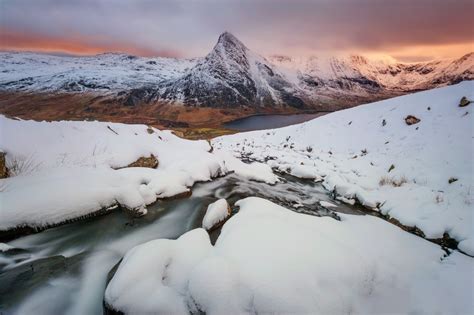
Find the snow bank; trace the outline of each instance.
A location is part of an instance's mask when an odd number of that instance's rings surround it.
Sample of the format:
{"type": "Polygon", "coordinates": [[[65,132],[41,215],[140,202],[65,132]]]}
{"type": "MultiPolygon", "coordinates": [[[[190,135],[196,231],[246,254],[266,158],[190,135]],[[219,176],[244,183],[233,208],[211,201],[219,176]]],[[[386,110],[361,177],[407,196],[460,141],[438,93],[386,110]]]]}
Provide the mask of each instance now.
{"type": "Polygon", "coordinates": [[[278,129],[235,134],[214,139],[212,144],[216,151],[227,149],[238,155],[249,157],[259,161],[265,161],[270,166],[303,178],[324,178],[323,184],[329,191],[334,191],[349,203],[356,199],[366,206],[395,218],[405,225],[419,227],[428,238],[441,238],[445,232],[460,242],[459,248],[470,255],[474,255],[473,206],[473,153],[474,143],[472,106],[458,107],[461,97],[465,96],[469,99],[474,100],[474,83],[470,81],[452,86],[408,95],[332,113],[301,124],[278,129]],[[404,121],[409,114],[421,119],[419,123],[409,126],[404,121]]]}
{"type": "Polygon", "coordinates": [[[0,126],[2,133],[0,140],[0,149],[7,153],[7,163],[11,164],[13,159],[30,165],[21,172],[25,173],[40,169],[47,169],[61,167],[95,167],[104,165],[114,168],[125,167],[141,157],[147,157],[152,154],[158,158],[161,169],[168,169],[193,173],[198,177],[204,178],[208,177],[208,160],[213,158],[208,152],[211,146],[205,141],[191,141],[179,138],[168,131],[162,131],[142,125],[131,125],[118,123],[73,121],[45,122],[30,121],[9,119],[0,115],[0,126]]]}
{"type": "Polygon", "coordinates": [[[252,197],[239,201],[240,211],[225,224],[215,246],[211,246],[207,233],[201,228],[182,235],[178,240],[156,240],[136,247],[128,252],[106,290],[105,301],[111,307],[126,313],[163,312],[182,313],[202,311],[209,314],[268,313],[315,313],[326,314],[359,313],[367,314],[386,313],[469,313],[474,306],[471,298],[473,287],[471,276],[474,268],[472,259],[455,251],[447,258],[439,247],[373,216],[355,216],[340,214],[341,222],[328,217],[317,217],[298,214],[263,199],[252,197]]]}
{"type": "Polygon", "coordinates": [[[117,170],[102,167],[94,169],[90,168],[60,168],[32,173],[26,176],[18,176],[3,181],[4,187],[0,197],[1,208],[0,215],[0,231],[22,226],[45,227],[90,214],[100,210],[112,210],[119,204],[137,214],[147,214],[146,206],[154,202],[159,198],[171,197],[189,191],[189,187],[193,182],[189,173],[183,172],[174,172],[142,168],[128,168],[117,170]]]}
{"type": "Polygon", "coordinates": [[[87,215],[100,210],[104,211],[118,204],[142,214],[146,213],[146,205],[153,203],[158,198],[170,197],[187,191],[197,181],[205,181],[227,172],[223,159],[211,153],[209,144],[205,141],[191,141],[178,138],[168,131],[162,131],[142,125],[132,125],[98,122],[75,122],[71,121],[51,122],[43,122],[16,120],[0,116],[0,149],[6,152],[7,165],[12,171],[13,177],[0,180],[0,231],[22,226],[43,227],[87,215]],[[152,155],[158,158],[159,164],[157,169],[135,167],[131,168],[123,168],[142,157],[148,157],[152,155]]]}
{"type": "Polygon", "coordinates": [[[226,199],[220,199],[215,202],[209,205],[207,209],[204,217],[202,223],[202,227],[207,230],[211,230],[215,225],[225,220],[230,214],[230,209],[226,199]]]}
{"type": "Polygon", "coordinates": [[[14,177],[0,180],[0,231],[22,226],[37,227],[44,227],[87,215],[100,210],[105,211],[119,204],[139,214],[146,214],[146,206],[161,198],[169,197],[188,192],[190,187],[197,181],[208,181],[215,177],[233,171],[247,178],[274,184],[278,179],[268,165],[260,163],[246,164],[227,153],[212,154],[208,141],[192,141],[179,138],[168,131],[163,131],[143,125],[131,125],[115,123],[70,121],[50,122],[43,122],[9,119],[0,115],[0,150],[6,152],[6,163],[14,177]],[[157,169],[135,167],[125,168],[140,158],[152,156],[157,158],[159,165],[157,169]]]}

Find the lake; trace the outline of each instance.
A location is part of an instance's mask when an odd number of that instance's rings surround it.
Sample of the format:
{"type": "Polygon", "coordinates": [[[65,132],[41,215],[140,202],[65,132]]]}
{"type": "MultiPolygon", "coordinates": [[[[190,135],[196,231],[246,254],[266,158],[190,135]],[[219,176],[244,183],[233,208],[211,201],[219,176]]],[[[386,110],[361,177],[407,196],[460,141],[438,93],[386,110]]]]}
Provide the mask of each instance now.
{"type": "Polygon", "coordinates": [[[281,114],[273,115],[256,115],[235,120],[224,124],[225,128],[242,131],[248,131],[257,130],[278,128],[296,124],[300,123],[319,117],[328,113],[329,112],[317,112],[319,113],[307,114],[293,114],[285,115],[281,114]]]}

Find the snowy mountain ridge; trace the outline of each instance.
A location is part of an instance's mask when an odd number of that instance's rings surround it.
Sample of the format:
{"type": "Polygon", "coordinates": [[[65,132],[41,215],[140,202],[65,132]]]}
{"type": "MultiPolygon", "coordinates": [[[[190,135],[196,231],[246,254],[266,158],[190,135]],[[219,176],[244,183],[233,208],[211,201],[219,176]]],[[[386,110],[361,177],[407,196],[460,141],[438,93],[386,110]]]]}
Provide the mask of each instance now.
{"type": "Polygon", "coordinates": [[[313,56],[305,58],[293,58],[286,56],[271,56],[270,60],[291,75],[291,73],[296,74],[296,83],[310,79],[330,85],[330,82],[339,80],[345,78],[347,79],[352,78],[363,77],[384,88],[396,90],[408,90],[425,89],[429,86],[439,84],[472,79],[474,71],[474,53],[469,53],[458,59],[448,59],[414,63],[402,63],[394,60],[373,58],[371,59],[361,55],[351,55],[335,57],[327,57],[313,56]]]}
{"type": "Polygon", "coordinates": [[[159,96],[164,99],[179,100],[191,105],[198,104],[213,107],[223,107],[237,105],[250,105],[254,104],[267,105],[278,105],[284,103],[290,103],[295,106],[304,106],[303,102],[291,95],[297,94],[297,89],[269,62],[264,58],[252,52],[232,34],[225,32],[220,37],[214,48],[205,58],[201,60],[182,77],[166,84],[159,96]]]}
{"type": "Polygon", "coordinates": [[[221,108],[242,106],[253,107],[275,107],[290,106],[296,108],[316,108],[338,104],[343,107],[365,100],[375,100],[410,92],[454,84],[464,80],[474,80],[474,54],[470,53],[458,59],[413,63],[403,63],[387,60],[372,59],[358,55],[332,57],[316,56],[305,58],[293,58],[285,56],[273,56],[265,58],[250,50],[232,34],[225,32],[219,38],[215,46],[206,57],[193,59],[149,58],[113,53],[84,57],[53,56],[40,54],[0,52],[0,91],[17,92],[59,92],[74,93],[87,92],[107,95],[126,105],[133,106],[139,103],[162,102],[183,105],[221,108]]]}

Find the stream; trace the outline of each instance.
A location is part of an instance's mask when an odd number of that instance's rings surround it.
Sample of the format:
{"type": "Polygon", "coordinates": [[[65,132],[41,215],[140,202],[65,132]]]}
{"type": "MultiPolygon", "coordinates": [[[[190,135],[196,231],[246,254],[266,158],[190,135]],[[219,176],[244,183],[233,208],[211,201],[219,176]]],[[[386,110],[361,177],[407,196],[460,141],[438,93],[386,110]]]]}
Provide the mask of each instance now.
{"type": "MultiPolygon", "coordinates": [[[[219,198],[226,198],[231,206],[240,199],[250,196],[262,197],[298,212],[321,216],[332,216],[337,220],[337,212],[356,214],[364,214],[357,206],[351,206],[332,200],[328,193],[321,185],[309,180],[301,180],[288,175],[281,175],[282,182],[275,185],[271,185],[243,179],[233,174],[210,181],[194,185],[191,198],[160,201],[148,207],[148,214],[139,218],[132,218],[119,209],[108,214],[46,230],[40,233],[20,237],[8,243],[16,249],[0,253],[0,314],[103,314],[102,302],[109,272],[120,260],[128,250],[137,245],[158,238],[176,239],[185,232],[201,226],[202,219],[209,204],[219,198]],[[330,211],[317,203],[321,200],[328,201],[338,206],[330,211]]],[[[220,231],[211,233],[211,239],[214,243],[220,231]]],[[[239,211],[234,208],[233,212],[239,211]]]]}

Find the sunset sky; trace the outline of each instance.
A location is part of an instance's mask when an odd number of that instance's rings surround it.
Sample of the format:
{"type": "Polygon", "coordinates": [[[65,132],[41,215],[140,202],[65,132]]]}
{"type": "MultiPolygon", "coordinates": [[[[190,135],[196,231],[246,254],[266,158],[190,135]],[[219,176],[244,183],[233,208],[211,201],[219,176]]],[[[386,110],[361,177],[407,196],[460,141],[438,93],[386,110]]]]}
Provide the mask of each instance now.
{"type": "Polygon", "coordinates": [[[319,54],[360,53],[370,55],[388,55],[402,61],[415,61],[459,56],[474,50],[473,26],[474,0],[445,1],[441,0],[315,0],[311,1],[293,0],[206,0],[161,1],[145,0],[96,0],[70,1],[48,0],[0,0],[0,50],[20,50],[75,54],[94,54],[111,51],[122,52],[145,56],[195,57],[205,55],[215,43],[219,34],[226,30],[231,32],[239,38],[250,48],[263,55],[278,54],[301,56],[319,54]]]}

